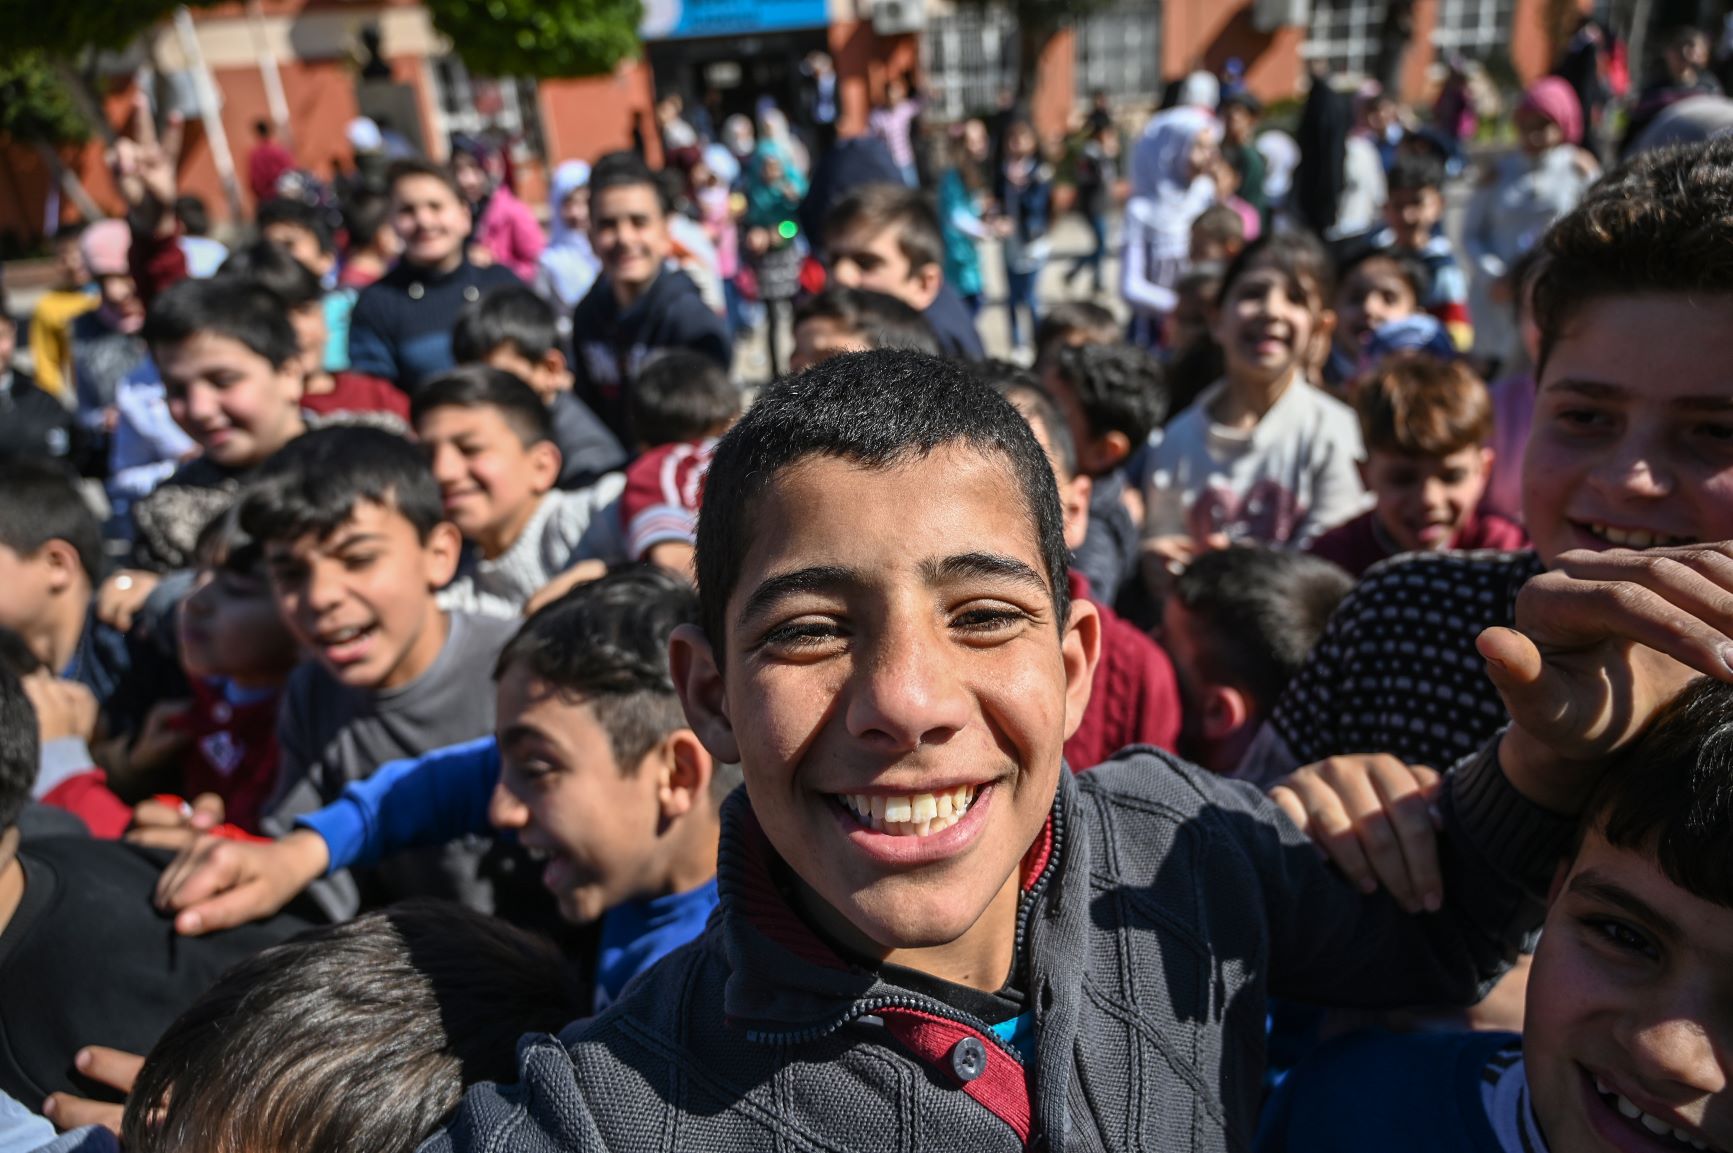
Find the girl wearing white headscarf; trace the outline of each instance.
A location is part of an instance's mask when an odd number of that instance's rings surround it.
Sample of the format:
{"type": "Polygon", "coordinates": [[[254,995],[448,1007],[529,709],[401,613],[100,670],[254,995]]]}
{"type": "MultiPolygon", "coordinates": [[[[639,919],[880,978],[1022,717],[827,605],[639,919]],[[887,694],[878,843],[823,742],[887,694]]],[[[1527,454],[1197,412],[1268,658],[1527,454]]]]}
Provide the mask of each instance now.
{"type": "Polygon", "coordinates": [[[1163,317],[1176,306],[1175,288],[1189,261],[1191,228],[1197,217],[1217,199],[1217,186],[1210,171],[1220,132],[1214,115],[1202,109],[1188,106],[1165,110],[1152,118],[1132,153],[1131,197],[1125,208],[1122,295],[1133,312],[1132,340],[1147,347],[1158,341],[1163,317]]]}
{"type": "Polygon", "coordinates": [[[599,272],[600,264],[592,249],[588,235],[589,216],[588,197],[589,165],[578,159],[559,164],[553,176],[550,198],[552,210],[549,242],[539,257],[535,285],[538,292],[561,309],[563,317],[588,293],[599,272]]]}

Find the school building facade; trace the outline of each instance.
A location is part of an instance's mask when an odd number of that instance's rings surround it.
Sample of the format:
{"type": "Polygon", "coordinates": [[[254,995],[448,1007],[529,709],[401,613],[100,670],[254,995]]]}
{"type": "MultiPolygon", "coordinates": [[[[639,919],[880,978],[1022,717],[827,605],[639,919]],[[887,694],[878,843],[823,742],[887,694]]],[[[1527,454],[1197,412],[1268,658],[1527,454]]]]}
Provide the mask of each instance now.
{"type": "MultiPolygon", "coordinates": [[[[138,57],[183,80],[175,86],[191,115],[181,178],[185,189],[203,196],[218,222],[228,218],[221,152],[240,173],[242,212],[252,211],[244,174],[255,121],[279,121],[301,165],[322,176],[350,160],[344,129],[355,116],[370,115],[438,157],[451,133],[498,126],[518,141],[518,170],[532,201],[552,164],[631,146],[635,130],[656,151],[651,107],[658,92],[716,90],[724,112],[749,110],[758,93],[770,93],[792,116],[801,90],[800,60],[822,49],[836,62],[842,131],[864,126],[872,94],[888,75],[916,70],[923,77],[932,117],[949,119],[993,109],[1019,75],[1017,23],[1004,6],[943,0],[646,0],[643,55],[603,77],[539,81],[472,76],[416,0],[257,0],[198,10],[188,27],[165,27],[138,57]],[[202,119],[195,78],[208,73],[219,96],[222,141],[202,119]]],[[[1237,59],[1252,89],[1268,102],[1297,95],[1310,62],[1320,59],[1338,76],[1367,72],[1376,53],[1385,0],[1119,0],[1060,32],[1039,60],[1032,106],[1041,131],[1056,134],[1091,91],[1102,89],[1124,107],[1153,106],[1164,81],[1200,66],[1221,70],[1237,59]]],[[[1522,79],[1541,73],[1553,54],[1553,34],[1576,0],[1415,0],[1404,96],[1423,97],[1433,62],[1445,51],[1507,62],[1522,79]]],[[[55,210],[49,169],[37,151],[0,143],[0,232],[42,236],[55,210]]],[[[97,143],[64,157],[106,210],[119,208],[97,143]]],[[[108,94],[110,118],[119,124],[129,101],[124,69],[108,94]]]]}

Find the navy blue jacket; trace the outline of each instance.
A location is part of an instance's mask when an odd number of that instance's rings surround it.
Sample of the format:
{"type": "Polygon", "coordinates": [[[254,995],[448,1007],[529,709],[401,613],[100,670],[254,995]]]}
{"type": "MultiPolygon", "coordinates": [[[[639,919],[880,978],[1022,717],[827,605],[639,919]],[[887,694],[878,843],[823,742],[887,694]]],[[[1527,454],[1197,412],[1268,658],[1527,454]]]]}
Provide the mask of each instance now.
{"type": "Polygon", "coordinates": [[[478,267],[465,260],[456,270],[443,276],[429,274],[427,270],[400,264],[360,293],[352,314],[349,342],[350,370],[390,380],[412,396],[426,380],[455,366],[450,335],[459,312],[490,288],[522,284],[518,277],[503,266],[478,267]]]}

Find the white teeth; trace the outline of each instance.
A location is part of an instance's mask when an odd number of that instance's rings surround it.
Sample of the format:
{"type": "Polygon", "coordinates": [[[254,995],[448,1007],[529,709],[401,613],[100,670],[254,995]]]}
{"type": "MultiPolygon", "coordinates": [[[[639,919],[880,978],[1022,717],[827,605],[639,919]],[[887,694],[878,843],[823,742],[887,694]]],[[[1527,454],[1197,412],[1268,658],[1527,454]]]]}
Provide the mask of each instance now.
{"type": "Polygon", "coordinates": [[[1624,529],[1600,523],[1591,523],[1587,526],[1591,533],[1616,546],[1637,549],[1646,549],[1657,546],[1674,547],[1690,543],[1689,539],[1640,529],[1624,529]]]}
{"type": "Polygon", "coordinates": [[[1597,1076],[1593,1081],[1598,1094],[1615,1106],[1618,1112],[1628,1120],[1636,1121],[1647,1131],[1657,1136],[1669,1137],[1692,1148],[1702,1150],[1708,1149],[1708,1145],[1689,1133],[1643,1111],[1633,1102],[1613,1090],[1597,1076]]]}
{"type": "Polygon", "coordinates": [[[924,837],[943,830],[954,824],[966,814],[975,796],[974,786],[963,786],[953,790],[886,797],[882,795],[840,794],[835,798],[869,828],[892,835],[924,837]]]}
{"type": "Polygon", "coordinates": [[[1642,1116],[1642,1111],[1633,1103],[1621,1095],[1616,1095],[1616,1107],[1621,1114],[1628,1119],[1634,1120],[1642,1116]]]}
{"type": "Polygon", "coordinates": [[[1668,1135],[1671,1131],[1671,1127],[1665,1122],[1643,1112],[1640,1118],[1640,1122],[1647,1130],[1658,1135],[1668,1135]]]}
{"type": "Polygon", "coordinates": [[[1611,1095],[1612,1091],[1610,1087],[1597,1076],[1594,1079],[1594,1083],[1597,1093],[1603,1096],[1611,1095]]]}

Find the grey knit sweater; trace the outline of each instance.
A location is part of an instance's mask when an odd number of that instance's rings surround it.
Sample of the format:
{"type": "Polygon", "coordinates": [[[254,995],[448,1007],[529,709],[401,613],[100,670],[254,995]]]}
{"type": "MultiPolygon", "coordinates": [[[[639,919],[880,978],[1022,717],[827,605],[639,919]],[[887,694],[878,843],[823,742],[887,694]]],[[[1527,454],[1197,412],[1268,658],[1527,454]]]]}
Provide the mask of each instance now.
{"type": "Polygon", "coordinates": [[[1362,1007],[1472,1000],[1542,916],[1541,894],[1571,839],[1570,823],[1531,806],[1507,784],[1489,749],[1457,768],[1443,800],[1447,906],[1439,914],[1406,917],[1385,896],[1361,897],[1254,788],[1217,778],[1152,749],[1133,749],[1077,779],[1063,773],[1044,844],[1031,852],[1019,929],[1019,982],[1035,1012],[1036,1062],[1029,1069],[982,1021],[842,960],[791,911],[777,880],[782,870],[741,792],[727,802],[719,867],[721,906],[705,935],[635,981],[609,1010],[564,1035],[523,1040],[517,1085],[473,1087],[449,1128],[423,1146],[423,1153],[592,1151],[965,1150],[1214,1151],[1250,1147],[1264,1067],[1265,1002],[1273,995],[1362,1007]]]}

